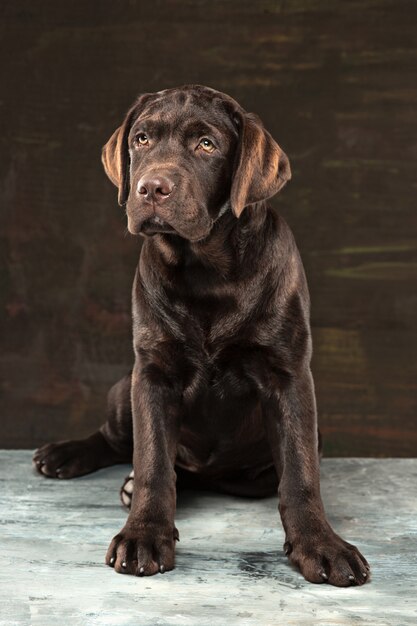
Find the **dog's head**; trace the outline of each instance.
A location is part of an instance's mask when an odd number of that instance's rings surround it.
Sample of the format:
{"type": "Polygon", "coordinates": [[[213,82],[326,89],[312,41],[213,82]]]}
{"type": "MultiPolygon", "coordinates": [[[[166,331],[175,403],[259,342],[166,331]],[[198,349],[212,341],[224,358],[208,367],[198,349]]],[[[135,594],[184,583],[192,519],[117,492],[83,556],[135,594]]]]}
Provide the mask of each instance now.
{"type": "Polygon", "coordinates": [[[102,158],[105,170],[110,179],[119,189],[119,205],[126,205],[129,231],[133,234],[151,235],[157,232],[175,233],[191,241],[201,240],[209,234],[214,222],[230,205],[235,216],[239,217],[245,206],[268,198],[275,194],[291,176],[288,158],[266,130],[257,116],[246,112],[231,97],[207,87],[196,85],[187,86],[141,95],[130,110],[123,123],[113,134],[103,149],[102,158]]]}

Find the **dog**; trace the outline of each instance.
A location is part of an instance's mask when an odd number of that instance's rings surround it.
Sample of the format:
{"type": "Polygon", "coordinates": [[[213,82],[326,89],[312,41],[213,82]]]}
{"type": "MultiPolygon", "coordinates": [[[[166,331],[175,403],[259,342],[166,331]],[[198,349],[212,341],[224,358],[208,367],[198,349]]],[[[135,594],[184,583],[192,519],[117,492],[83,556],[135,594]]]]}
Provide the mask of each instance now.
{"type": "Polygon", "coordinates": [[[370,567],[358,549],[335,534],[326,517],[319,488],[320,434],[318,430],[314,385],[310,367],[312,346],[309,317],[309,293],[300,256],[288,225],[267,202],[292,177],[288,158],[263,125],[259,117],[244,110],[232,97],[202,85],[189,85],[141,95],[103,148],[102,160],[108,177],[118,188],[118,203],[125,208],[130,233],[144,237],[132,291],[134,366],[132,372],[109,390],[107,422],[87,439],[47,444],[34,452],[34,466],[42,475],[66,479],[86,474],[111,464],[133,462],[134,473],[125,483],[121,499],[131,508],[125,525],[112,540],[105,561],[119,573],[143,576],[174,569],[175,543],[180,537],[175,526],[176,488],[189,486],[249,497],[279,496],[279,513],[285,532],[284,552],[308,581],[342,586],[361,585],[370,578],[370,567]]]}

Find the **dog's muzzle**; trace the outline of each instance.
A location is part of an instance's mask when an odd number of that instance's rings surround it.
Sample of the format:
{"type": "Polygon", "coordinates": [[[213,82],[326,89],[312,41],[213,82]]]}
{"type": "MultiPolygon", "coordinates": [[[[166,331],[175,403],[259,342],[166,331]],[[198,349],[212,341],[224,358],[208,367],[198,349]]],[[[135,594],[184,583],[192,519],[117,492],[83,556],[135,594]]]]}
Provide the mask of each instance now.
{"type": "Polygon", "coordinates": [[[140,230],[143,234],[166,233],[176,233],[175,229],[167,222],[161,218],[157,214],[143,221],[140,230]]]}

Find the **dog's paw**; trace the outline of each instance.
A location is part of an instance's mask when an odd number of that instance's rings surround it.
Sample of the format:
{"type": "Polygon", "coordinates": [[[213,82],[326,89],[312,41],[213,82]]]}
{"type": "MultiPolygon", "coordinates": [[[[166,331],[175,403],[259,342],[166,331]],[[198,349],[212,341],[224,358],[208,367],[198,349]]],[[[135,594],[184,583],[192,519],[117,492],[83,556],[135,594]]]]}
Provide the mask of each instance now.
{"type": "Polygon", "coordinates": [[[82,439],[78,441],[65,441],[46,444],[36,450],[33,456],[33,465],[37,472],[51,478],[70,478],[88,473],[94,470],[94,460],[89,453],[88,447],[82,439]]]}
{"type": "Polygon", "coordinates": [[[98,432],[85,439],[79,440],[72,440],[46,444],[35,451],[33,457],[33,465],[37,472],[47,477],[54,478],[68,479],[90,473],[104,467],[125,461],[116,451],[112,449],[100,432],[98,432]]]}
{"type": "Polygon", "coordinates": [[[134,470],[132,470],[129,475],[125,478],[124,482],[120,490],[120,496],[123,506],[130,510],[132,498],[134,482],[134,470]]]}
{"type": "Polygon", "coordinates": [[[325,582],[337,586],[344,587],[354,585],[362,585],[370,579],[370,565],[356,547],[346,542],[333,532],[330,531],[320,537],[308,540],[308,537],[291,541],[287,540],[284,546],[284,551],[291,563],[298,567],[306,580],[315,583],[321,583],[325,582]]]}
{"type": "Polygon", "coordinates": [[[175,563],[175,541],[179,539],[178,530],[174,527],[168,528],[151,525],[146,525],[139,529],[133,530],[125,526],[113,539],[108,550],[105,562],[119,573],[141,576],[148,576],[174,569],[175,563]]]}

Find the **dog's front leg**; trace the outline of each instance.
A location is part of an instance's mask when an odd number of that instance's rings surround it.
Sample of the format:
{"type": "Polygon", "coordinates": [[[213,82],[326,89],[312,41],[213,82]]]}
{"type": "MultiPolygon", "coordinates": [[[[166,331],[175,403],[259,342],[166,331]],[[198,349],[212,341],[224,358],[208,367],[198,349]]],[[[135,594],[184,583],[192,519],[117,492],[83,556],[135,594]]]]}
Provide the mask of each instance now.
{"type": "Polygon", "coordinates": [[[175,540],[179,538],[174,522],[176,503],[176,476],[174,467],[180,424],[181,393],[177,382],[167,369],[159,363],[148,359],[137,359],[132,375],[132,407],[134,438],[134,488],[130,513],[123,529],[113,539],[106,556],[106,563],[115,568],[116,572],[138,575],[149,575],[173,569],[175,561],[175,540]]]}
{"type": "Polygon", "coordinates": [[[279,481],[278,493],[279,499],[279,509],[286,536],[284,550],[291,562],[299,568],[306,579],[312,582],[328,582],[336,586],[361,585],[368,579],[369,573],[368,563],[355,546],[346,542],[333,531],[326,517],[320,493],[316,408],[313,382],[310,370],[306,370],[287,381],[280,390],[270,395],[264,402],[265,425],[270,443],[279,481]]]}

